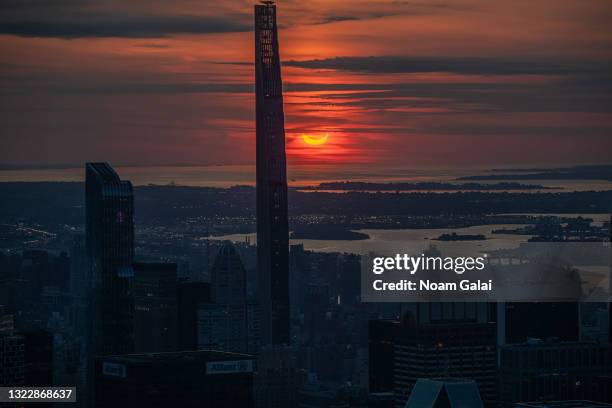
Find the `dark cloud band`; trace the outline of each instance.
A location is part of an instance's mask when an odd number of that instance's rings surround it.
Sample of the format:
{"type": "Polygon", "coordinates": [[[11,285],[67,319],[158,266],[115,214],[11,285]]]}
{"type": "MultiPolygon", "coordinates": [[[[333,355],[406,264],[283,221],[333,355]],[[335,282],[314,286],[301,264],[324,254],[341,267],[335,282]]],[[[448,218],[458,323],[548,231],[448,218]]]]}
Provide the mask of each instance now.
{"type": "Polygon", "coordinates": [[[300,61],[287,61],[283,65],[311,69],[328,69],[357,72],[378,73],[418,73],[443,72],[461,74],[490,75],[549,75],[606,74],[612,71],[612,63],[608,61],[600,63],[596,62],[553,61],[522,59],[468,58],[444,57],[435,58],[400,56],[388,56],[384,57],[341,57],[300,61]]]}
{"type": "Polygon", "coordinates": [[[241,23],[241,19],[231,18],[226,19],[206,17],[205,16],[129,17],[118,18],[111,17],[85,21],[53,21],[31,20],[0,21],[0,34],[7,34],[28,37],[45,37],[68,38],[95,37],[133,37],[138,38],[161,37],[173,34],[199,34],[249,31],[253,28],[249,24],[241,23]]]}

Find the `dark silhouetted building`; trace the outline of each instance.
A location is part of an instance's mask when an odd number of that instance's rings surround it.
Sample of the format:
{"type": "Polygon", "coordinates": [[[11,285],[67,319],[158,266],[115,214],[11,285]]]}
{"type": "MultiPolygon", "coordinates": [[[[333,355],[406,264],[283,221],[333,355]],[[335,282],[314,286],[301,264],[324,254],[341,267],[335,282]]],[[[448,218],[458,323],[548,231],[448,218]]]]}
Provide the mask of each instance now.
{"type": "Polygon", "coordinates": [[[369,354],[368,362],[369,364],[369,391],[372,393],[384,393],[393,392],[394,384],[394,372],[393,368],[394,362],[394,351],[395,341],[399,333],[400,326],[400,322],[395,320],[371,320],[368,324],[368,332],[369,354]]]}
{"type": "Polygon", "coordinates": [[[306,373],[298,367],[295,348],[290,347],[273,346],[260,350],[257,357],[257,371],[255,375],[254,390],[255,388],[255,408],[278,408],[293,407],[297,406],[298,398],[298,392],[306,381],[306,373]]]}
{"type": "Polygon", "coordinates": [[[246,272],[238,252],[234,246],[230,241],[225,241],[218,252],[211,270],[211,293],[213,302],[224,305],[244,305],[246,302],[246,272]]]}
{"type": "MultiPolygon", "coordinates": [[[[395,407],[403,408],[418,379],[453,378],[475,380],[485,406],[494,407],[497,401],[497,360],[495,312],[495,305],[484,303],[458,302],[440,303],[406,303],[400,326],[396,329],[390,328],[389,334],[396,330],[393,353],[393,364],[387,367],[392,367],[395,399],[395,407]]],[[[382,366],[371,365],[369,369],[382,370],[382,366]]],[[[379,381],[384,381],[386,377],[378,375],[379,381]]]]}
{"type": "Polygon", "coordinates": [[[311,283],[306,286],[304,309],[304,331],[305,343],[309,345],[316,345],[319,336],[326,334],[326,324],[327,322],[326,315],[329,310],[330,296],[330,288],[328,283],[311,283]]]}
{"type": "Polygon", "coordinates": [[[95,368],[96,408],[170,407],[205,408],[248,408],[253,406],[253,372],[254,366],[252,357],[248,355],[213,351],[195,351],[191,352],[178,352],[128,355],[101,357],[97,359],[95,368]]]}
{"type": "Polygon", "coordinates": [[[91,279],[88,259],[86,254],[85,239],[85,235],[74,235],[69,251],[70,267],[70,292],[72,300],[71,304],[72,316],[72,320],[71,325],[73,337],[77,337],[80,341],[85,342],[91,318],[89,314],[90,298],[91,293],[89,288],[91,279]]]}
{"type": "Polygon", "coordinates": [[[47,277],[46,276],[49,272],[49,252],[42,250],[28,250],[23,252],[22,256],[21,273],[21,278],[25,281],[26,285],[22,292],[28,301],[33,302],[38,300],[40,296],[47,277]]]}
{"type": "Polygon", "coordinates": [[[211,287],[212,303],[201,303],[198,308],[198,339],[199,349],[211,349],[235,352],[248,352],[248,344],[247,299],[246,272],[238,252],[232,243],[227,241],[221,247],[215,259],[211,272],[211,287]]]}
{"type": "Polygon", "coordinates": [[[4,305],[0,307],[0,386],[21,386],[25,385],[25,359],[24,355],[25,343],[24,336],[15,334],[14,330],[13,315],[6,314],[4,305]]]}
{"type": "Polygon", "coordinates": [[[211,303],[210,283],[206,282],[184,280],[179,282],[177,291],[178,311],[178,346],[179,350],[190,351],[198,349],[198,313],[199,305],[211,303]]]}
{"type": "Polygon", "coordinates": [[[595,400],[604,402],[612,404],[612,373],[609,373],[599,376],[594,379],[594,386],[596,394],[594,398],[595,400]]]}
{"type": "Polygon", "coordinates": [[[500,402],[502,407],[512,407],[514,403],[522,402],[537,401],[591,400],[602,395],[598,382],[598,378],[609,371],[612,366],[612,350],[610,344],[601,344],[593,342],[560,342],[551,340],[547,341],[535,340],[520,344],[501,346],[500,351],[500,402]]]}
{"type": "Polygon", "coordinates": [[[258,289],[261,311],[261,324],[262,344],[267,345],[276,345],[289,344],[290,337],[289,330],[288,211],[284,119],[282,87],[276,17],[276,7],[271,0],[255,6],[255,61],[256,83],[256,152],[257,226],[258,289]]]}
{"type": "Polygon", "coordinates": [[[470,379],[476,381],[483,400],[487,406],[494,406],[497,398],[497,372],[496,365],[497,361],[495,327],[494,323],[446,323],[422,325],[414,330],[403,330],[395,344],[394,353],[394,391],[396,395],[396,407],[403,407],[409,392],[419,378],[435,378],[444,376],[470,379]]]}
{"type": "Polygon", "coordinates": [[[135,352],[142,353],[173,351],[177,351],[177,265],[173,263],[148,263],[138,262],[133,264],[135,275],[134,289],[135,313],[135,352]]]}
{"type": "Polygon", "coordinates": [[[134,276],[132,264],[134,255],[133,195],[131,182],[121,179],[108,163],[86,163],[86,249],[93,279],[93,312],[92,352],[96,355],[125,354],[133,352],[134,342],[134,307],[133,286],[134,276]]]}
{"type": "Polygon", "coordinates": [[[372,405],[373,400],[369,398],[365,390],[349,383],[340,385],[315,382],[311,381],[303,386],[298,395],[297,408],[310,408],[314,407],[321,408],[335,408],[339,407],[364,408],[376,407],[376,405],[372,405]]]}
{"type": "Polygon", "coordinates": [[[21,331],[18,333],[24,338],[24,385],[43,387],[53,385],[54,342],[54,337],[52,333],[46,330],[38,329],[31,329],[33,330],[21,331]]]}
{"type": "Polygon", "coordinates": [[[562,341],[576,341],[580,339],[579,304],[575,302],[544,302],[542,303],[501,303],[499,309],[501,313],[498,318],[498,322],[500,333],[500,344],[507,344],[522,343],[531,338],[545,339],[551,337],[557,338],[562,341]]]}

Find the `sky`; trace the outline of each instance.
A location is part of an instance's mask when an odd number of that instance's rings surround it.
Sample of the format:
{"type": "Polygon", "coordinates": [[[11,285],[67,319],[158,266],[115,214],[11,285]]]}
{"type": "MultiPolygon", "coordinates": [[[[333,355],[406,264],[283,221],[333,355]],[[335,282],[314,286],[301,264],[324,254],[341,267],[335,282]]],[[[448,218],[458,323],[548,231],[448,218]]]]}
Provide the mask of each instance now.
{"type": "MultiPolygon", "coordinates": [[[[323,164],[433,166],[547,166],[610,162],[612,149],[612,3],[608,0],[529,0],[503,1],[477,0],[278,0],[279,39],[284,87],[288,165],[319,165],[323,164]],[[325,143],[308,143],[323,138],[325,143]]],[[[90,161],[108,161],[115,165],[219,165],[251,164],[255,162],[253,35],[253,1],[240,0],[214,1],[201,0],[1,0],[0,5],[0,166],[68,166],[90,161]]]]}

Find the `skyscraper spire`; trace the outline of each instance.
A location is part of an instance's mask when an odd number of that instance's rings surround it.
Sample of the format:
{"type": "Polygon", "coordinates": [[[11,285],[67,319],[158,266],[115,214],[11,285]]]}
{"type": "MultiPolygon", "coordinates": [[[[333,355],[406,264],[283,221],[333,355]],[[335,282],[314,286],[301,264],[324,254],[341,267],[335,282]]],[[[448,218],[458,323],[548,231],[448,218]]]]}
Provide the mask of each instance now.
{"type": "Polygon", "coordinates": [[[282,87],[276,18],[276,7],[272,1],[265,1],[255,6],[255,60],[256,82],[256,125],[257,211],[258,289],[261,312],[262,345],[289,344],[289,306],[287,184],[284,121],[282,87]]]}

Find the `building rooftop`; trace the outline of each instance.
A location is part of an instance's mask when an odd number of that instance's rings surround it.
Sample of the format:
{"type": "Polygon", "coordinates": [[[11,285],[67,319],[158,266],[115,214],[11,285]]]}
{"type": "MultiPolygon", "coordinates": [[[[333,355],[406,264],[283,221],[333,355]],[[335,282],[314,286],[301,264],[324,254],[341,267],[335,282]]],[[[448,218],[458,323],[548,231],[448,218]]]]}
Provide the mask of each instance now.
{"type": "Polygon", "coordinates": [[[477,385],[473,380],[447,378],[449,379],[418,379],[404,408],[432,408],[437,407],[459,408],[463,407],[480,408],[484,407],[477,385]]]}
{"type": "Polygon", "coordinates": [[[571,401],[542,402],[521,403],[515,404],[515,408],[601,408],[612,407],[612,404],[597,402],[581,400],[575,400],[571,401]]]}
{"type": "Polygon", "coordinates": [[[521,349],[542,348],[551,347],[555,348],[562,347],[587,347],[592,346],[607,346],[607,344],[601,343],[594,341],[583,340],[579,341],[560,341],[553,339],[542,340],[540,339],[530,339],[526,342],[513,344],[507,344],[500,347],[506,349],[521,349]]]}
{"type": "Polygon", "coordinates": [[[116,363],[135,364],[154,364],[158,363],[165,364],[186,364],[203,363],[216,361],[249,360],[255,359],[252,355],[226,352],[209,350],[201,350],[199,351],[171,352],[121,355],[99,357],[98,360],[111,361],[116,363]]]}
{"type": "Polygon", "coordinates": [[[119,182],[120,178],[113,168],[107,163],[103,162],[90,162],[86,163],[86,167],[91,171],[97,174],[100,178],[106,182],[119,182]]]}

